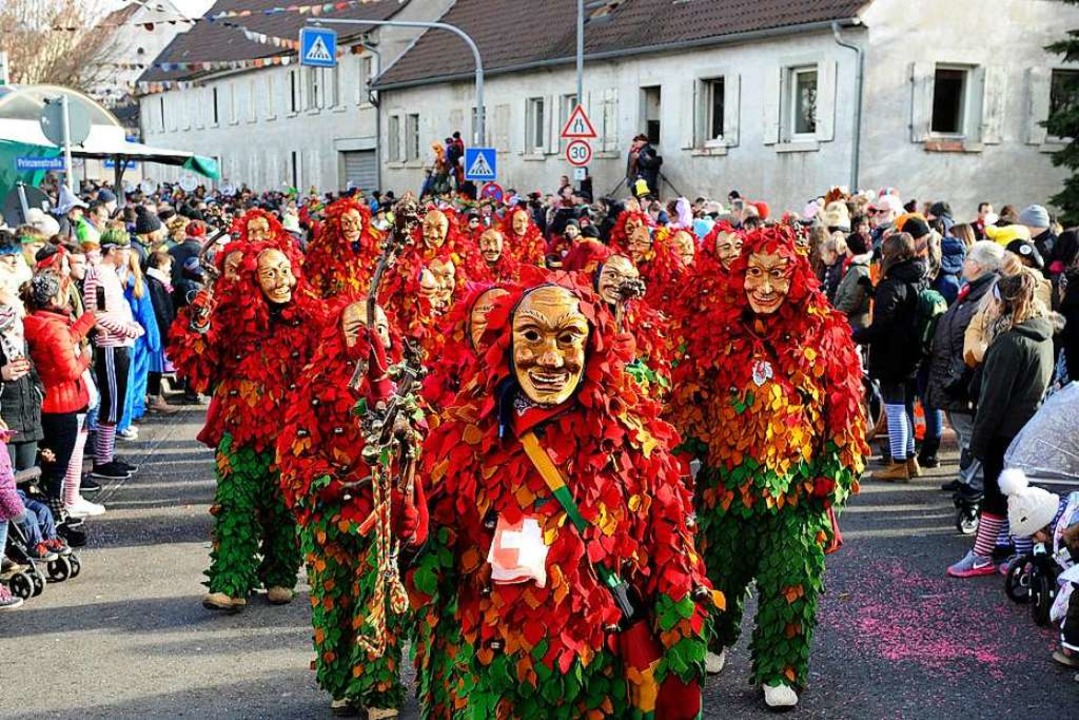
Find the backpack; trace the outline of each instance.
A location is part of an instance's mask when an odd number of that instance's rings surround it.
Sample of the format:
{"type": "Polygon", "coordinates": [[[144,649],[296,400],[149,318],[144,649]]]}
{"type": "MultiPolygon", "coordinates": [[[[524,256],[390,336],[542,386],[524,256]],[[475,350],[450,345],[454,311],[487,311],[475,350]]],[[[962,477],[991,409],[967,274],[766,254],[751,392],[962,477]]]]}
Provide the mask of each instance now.
{"type": "Polygon", "coordinates": [[[926,287],[918,291],[915,314],[915,335],[923,357],[929,356],[933,339],[940,317],[947,311],[948,307],[946,300],[940,292],[930,287],[926,287]]]}

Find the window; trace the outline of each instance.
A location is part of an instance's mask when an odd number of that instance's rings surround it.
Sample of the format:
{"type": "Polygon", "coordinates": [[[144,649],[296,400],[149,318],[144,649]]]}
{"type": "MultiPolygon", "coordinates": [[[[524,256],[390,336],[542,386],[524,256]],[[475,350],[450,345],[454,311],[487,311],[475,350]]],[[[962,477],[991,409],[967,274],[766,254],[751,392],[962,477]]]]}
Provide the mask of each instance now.
{"type": "Polygon", "coordinates": [[[1051,73],[1050,83],[1049,112],[1050,116],[1073,109],[1079,104],[1079,70],[1053,69],[1051,73]]]}
{"type": "Polygon", "coordinates": [[[235,125],[238,121],[238,102],[237,97],[236,82],[229,83],[229,109],[230,123],[235,125]]]}
{"type": "Polygon", "coordinates": [[[388,161],[395,162],[401,160],[401,118],[398,114],[389,116],[388,133],[388,144],[389,150],[388,161]]]}
{"type": "Polygon", "coordinates": [[[701,139],[705,142],[724,139],[725,131],[725,122],[726,82],[724,77],[704,79],[701,84],[701,115],[703,135],[701,139]]]}
{"type": "Polygon", "coordinates": [[[164,94],[159,97],[159,130],[163,132],[165,131],[165,111],[164,94]]]}
{"type": "Polygon", "coordinates": [[[359,58],[359,72],[358,95],[357,102],[361,104],[368,103],[369,99],[370,84],[374,74],[374,58],[368,54],[359,58]]]}
{"type": "Polygon", "coordinates": [[[661,103],[662,99],[660,86],[653,86],[641,88],[641,99],[643,126],[644,132],[647,136],[650,144],[659,146],[661,139],[661,103]]]}
{"type": "Polygon", "coordinates": [[[561,95],[559,107],[559,120],[557,130],[560,132],[563,127],[565,127],[570,115],[578,103],[577,98],[575,94],[561,95]]]}
{"type": "Polygon", "coordinates": [[[307,93],[305,109],[310,110],[318,109],[320,100],[320,78],[321,68],[311,67],[307,69],[307,93]]]}
{"type": "Polygon", "coordinates": [[[965,122],[967,82],[969,70],[962,68],[937,66],[934,76],[931,123],[930,128],[932,133],[944,135],[965,135],[965,122]]]}
{"type": "Polygon", "coordinates": [[[815,134],[817,129],[817,112],[818,72],[816,66],[792,68],[790,72],[790,110],[789,125],[792,136],[802,136],[815,134]]]}
{"type": "Polygon", "coordinates": [[[295,113],[299,112],[300,100],[299,74],[297,70],[289,70],[290,101],[290,112],[295,113]]]}
{"type": "Polygon", "coordinates": [[[405,147],[406,161],[419,160],[419,114],[407,114],[405,120],[405,147]]]}
{"type": "Polygon", "coordinates": [[[546,129],[545,100],[541,97],[526,100],[526,123],[525,152],[531,154],[543,152],[546,145],[546,129]]]}
{"type": "Polygon", "coordinates": [[[247,100],[248,108],[248,122],[255,122],[257,118],[256,99],[256,83],[255,79],[250,79],[248,85],[248,96],[247,100]]]}
{"type": "Polygon", "coordinates": [[[295,150],[291,151],[290,160],[291,181],[292,187],[299,189],[301,186],[301,166],[302,158],[300,152],[295,150]]]}

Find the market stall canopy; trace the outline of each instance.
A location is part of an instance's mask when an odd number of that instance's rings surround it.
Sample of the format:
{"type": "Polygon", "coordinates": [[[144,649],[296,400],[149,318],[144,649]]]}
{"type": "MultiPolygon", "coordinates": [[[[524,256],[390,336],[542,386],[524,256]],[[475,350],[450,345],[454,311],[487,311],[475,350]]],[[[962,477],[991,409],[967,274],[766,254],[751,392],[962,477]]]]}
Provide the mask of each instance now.
{"type": "MultiPolygon", "coordinates": [[[[128,140],[122,125],[107,109],[81,93],[64,87],[49,85],[19,86],[0,86],[0,147],[18,147],[23,159],[28,148],[41,148],[41,157],[55,157],[59,148],[45,137],[40,125],[40,119],[46,100],[66,95],[70,106],[86,114],[90,120],[90,134],[82,144],[72,146],[72,156],[84,158],[133,160],[180,166],[213,179],[220,179],[219,171],[215,160],[189,152],[153,147],[128,140]]],[[[8,159],[6,155],[0,159],[0,187],[5,185],[6,176],[15,170],[15,158],[8,159]]]]}

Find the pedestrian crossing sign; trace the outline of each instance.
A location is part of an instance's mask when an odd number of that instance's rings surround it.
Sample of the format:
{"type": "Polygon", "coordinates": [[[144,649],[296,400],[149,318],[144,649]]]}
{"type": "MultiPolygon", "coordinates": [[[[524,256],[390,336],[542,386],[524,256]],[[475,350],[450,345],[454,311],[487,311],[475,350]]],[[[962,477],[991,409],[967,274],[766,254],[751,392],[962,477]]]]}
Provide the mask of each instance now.
{"type": "Polygon", "coordinates": [[[496,152],[494,148],[484,148],[470,147],[465,149],[465,179],[473,181],[492,181],[496,179],[497,169],[496,152]]]}
{"type": "Polygon", "coordinates": [[[300,30],[300,64],[313,67],[335,67],[337,63],[336,55],[337,47],[337,35],[334,30],[320,27],[305,27],[300,30]]]}

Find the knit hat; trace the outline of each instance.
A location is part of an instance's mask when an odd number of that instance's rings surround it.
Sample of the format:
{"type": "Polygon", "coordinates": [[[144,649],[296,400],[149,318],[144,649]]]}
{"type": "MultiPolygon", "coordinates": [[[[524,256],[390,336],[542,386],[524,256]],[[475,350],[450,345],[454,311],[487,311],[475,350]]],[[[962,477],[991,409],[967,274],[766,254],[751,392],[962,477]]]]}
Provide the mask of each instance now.
{"type": "Polygon", "coordinates": [[[910,234],[915,239],[922,237],[930,233],[930,228],[925,220],[918,216],[912,215],[907,218],[899,228],[902,232],[910,234]]]}
{"type": "Polygon", "coordinates": [[[98,191],[97,198],[100,201],[104,203],[116,202],[117,198],[115,194],[111,190],[103,188],[98,191]]]}
{"type": "Polygon", "coordinates": [[[847,246],[853,255],[863,255],[869,252],[870,248],[870,243],[864,236],[858,233],[853,233],[847,236],[846,241],[847,246]]]}
{"type": "Polygon", "coordinates": [[[1050,225],[1050,220],[1048,212],[1045,207],[1038,205],[1031,205],[1021,211],[1018,218],[1018,224],[1033,228],[1048,228],[1050,225]]]}
{"type": "MultiPolygon", "coordinates": [[[[136,207],[136,214],[135,233],[138,235],[145,235],[159,230],[163,225],[156,214],[150,212],[145,206],[140,205],[136,207]]],[[[104,247],[104,240],[102,244],[104,247]]]]}
{"type": "Polygon", "coordinates": [[[1005,249],[1009,252],[1013,253],[1022,259],[1031,263],[1033,267],[1040,271],[1044,269],[1044,260],[1034,243],[1029,240],[1019,239],[1015,239],[1008,243],[1005,249]]]}
{"type": "Polygon", "coordinates": [[[1008,519],[1011,531],[1017,537],[1030,537],[1050,524],[1059,509],[1059,496],[1040,488],[1030,486],[1024,472],[1015,468],[1002,471],[998,481],[1001,492],[1007,497],[1008,507],[1008,519]]]}
{"type": "Polygon", "coordinates": [[[59,278],[54,272],[38,272],[32,278],[30,284],[30,301],[36,307],[41,308],[48,307],[49,303],[59,294],[60,288],[60,283],[59,278]]]}
{"type": "Polygon", "coordinates": [[[100,245],[103,251],[107,251],[111,247],[130,247],[130,238],[125,230],[117,228],[109,228],[102,233],[100,239],[100,245]]]}
{"type": "Polygon", "coordinates": [[[950,206],[947,202],[937,201],[930,207],[929,214],[935,218],[939,218],[943,216],[951,216],[952,212],[950,206]]]}

